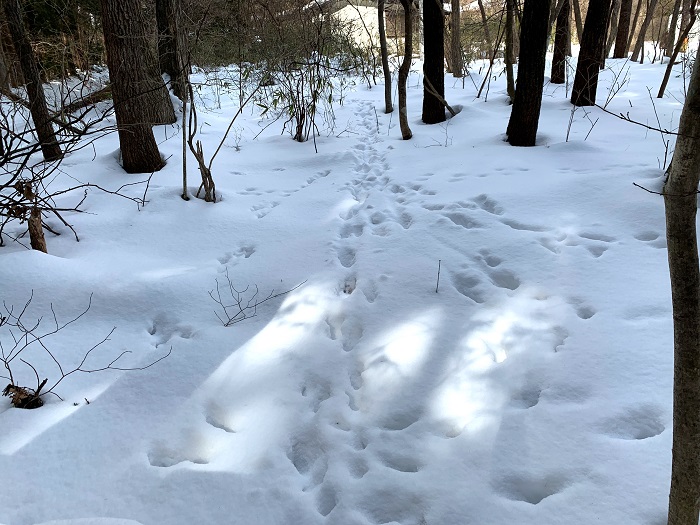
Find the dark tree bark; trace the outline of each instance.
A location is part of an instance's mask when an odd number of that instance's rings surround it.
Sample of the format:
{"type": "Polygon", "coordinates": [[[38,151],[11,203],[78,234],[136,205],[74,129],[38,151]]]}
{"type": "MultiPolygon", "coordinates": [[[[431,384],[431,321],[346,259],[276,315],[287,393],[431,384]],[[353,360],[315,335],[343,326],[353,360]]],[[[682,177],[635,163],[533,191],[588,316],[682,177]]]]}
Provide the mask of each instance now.
{"type": "Polygon", "coordinates": [[[671,18],[669,26],[669,30],[667,35],[667,39],[665,47],[666,51],[666,56],[670,57],[672,53],[675,48],[676,28],[678,21],[682,0],[675,0],[671,18]]]}
{"type": "Polygon", "coordinates": [[[38,64],[27,35],[22,17],[22,10],[19,0],[2,0],[5,16],[25,81],[25,86],[30,107],[30,111],[42,152],[45,160],[55,160],[62,156],[61,149],[57,141],[46,102],[38,64]]]}
{"type": "Polygon", "coordinates": [[[424,37],[424,50],[425,54],[423,70],[424,76],[424,88],[422,110],[422,120],[427,124],[433,124],[445,121],[444,90],[444,15],[442,7],[442,1],[430,0],[424,0],[423,9],[424,37]]]}
{"type": "Polygon", "coordinates": [[[399,69],[397,85],[398,92],[399,114],[400,127],[403,140],[409,140],[413,135],[408,123],[407,112],[407,80],[412,60],[413,48],[413,19],[412,0],[400,0],[404,10],[404,54],[403,61],[399,69]]]}
{"type": "Polygon", "coordinates": [[[385,0],[378,0],[378,25],[382,66],[385,84],[384,95],[385,93],[385,113],[393,113],[392,92],[392,85],[391,72],[389,68],[388,51],[385,26],[385,0]]]}
{"type": "Polygon", "coordinates": [[[608,16],[611,5],[610,0],[591,0],[589,6],[586,18],[571,99],[572,104],[579,106],[590,106],[595,105],[595,99],[597,90],[598,78],[607,29],[608,16]]]}
{"type": "Polygon", "coordinates": [[[570,0],[565,0],[557,18],[551,74],[551,82],[554,84],[564,84],[566,77],[566,56],[569,45],[570,37],[570,0]]]}
{"type": "Polygon", "coordinates": [[[622,0],[613,0],[612,10],[610,17],[610,28],[608,34],[607,42],[605,47],[604,58],[608,57],[616,40],[620,15],[622,0]]]}
{"type": "Polygon", "coordinates": [[[626,58],[628,51],[628,44],[632,10],[633,4],[633,0],[621,0],[620,12],[614,51],[613,54],[613,58],[626,58]]]}
{"type": "Polygon", "coordinates": [[[583,29],[583,22],[579,0],[572,0],[572,3],[574,14],[575,23],[577,31],[577,35],[579,43],[582,41],[583,29]]]}
{"type": "Polygon", "coordinates": [[[515,0],[506,0],[506,13],[505,42],[505,59],[507,86],[507,93],[512,104],[515,97],[515,92],[514,65],[515,61],[514,48],[514,34],[515,18],[514,14],[515,10],[515,0]]]}
{"type": "Polygon", "coordinates": [[[658,0],[651,0],[645,17],[640,28],[639,34],[631,58],[632,61],[639,61],[643,48],[646,32],[652,20],[654,12],[658,3],[658,0]]]}
{"type": "Polygon", "coordinates": [[[667,525],[697,525],[699,516],[698,508],[700,469],[700,272],[696,226],[698,185],[700,177],[700,68],[695,63],[683,111],[680,119],[677,142],[668,178],[663,190],[666,215],[666,233],[671,284],[674,332],[673,441],[672,466],[667,525]]]}
{"type": "Polygon", "coordinates": [[[164,84],[154,85],[153,76],[148,70],[155,64],[144,17],[139,0],[101,0],[102,12],[102,23],[115,111],[118,125],[123,167],[128,173],[144,173],[156,171],[162,168],[164,164],[157,147],[152,128],[155,119],[153,108],[148,106],[153,102],[153,94],[158,91],[166,91],[164,84]]]}
{"type": "Polygon", "coordinates": [[[187,40],[182,26],[183,16],[181,0],[156,0],[156,15],[158,30],[158,47],[160,71],[169,75],[173,92],[181,101],[187,96],[186,88],[186,81],[190,71],[187,62],[187,40]]]}
{"type": "Polygon", "coordinates": [[[10,87],[10,83],[9,72],[7,65],[7,59],[1,37],[0,39],[0,92],[5,91],[9,91],[10,87]]]}
{"type": "Polygon", "coordinates": [[[450,16],[451,20],[451,38],[450,47],[452,58],[452,73],[455,78],[459,78],[463,77],[463,71],[464,67],[462,58],[461,39],[461,23],[460,0],[451,0],[451,12],[450,16]]]}
{"type": "Polygon", "coordinates": [[[514,146],[534,146],[536,142],[536,136],[542,99],[550,6],[550,0],[525,0],[521,30],[519,64],[515,97],[506,134],[510,144],[514,146]]]}

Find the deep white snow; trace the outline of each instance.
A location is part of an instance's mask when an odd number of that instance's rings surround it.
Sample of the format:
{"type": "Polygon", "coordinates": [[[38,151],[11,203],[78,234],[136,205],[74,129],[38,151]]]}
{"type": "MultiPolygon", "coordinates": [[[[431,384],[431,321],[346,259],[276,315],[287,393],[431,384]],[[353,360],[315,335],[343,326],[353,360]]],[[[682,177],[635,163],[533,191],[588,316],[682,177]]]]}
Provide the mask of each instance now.
{"type": "MultiPolygon", "coordinates": [[[[12,241],[0,251],[1,300],[20,308],[34,291],[27,319],[42,317],[50,328],[51,303],[60,321],[77,316],[93,298],[88,314],[45,342],[68,370],[115,326],[117,331],[89,357],[94,368],[127,351],[121,366],[142,367],[173,349],[168,358],[143,371],[75,374],[65,379],[39,410],[14,409],[7,398],[0,398],[0,523],[7,525],[246,525],[665,524],[671,449],[672,327],[662,198],[632,185],[661,189],[665,148],[660,134],[590,107],[572,113],[565,86],[546,85],[537,148],[513,148],[503,140],[511,108],[506,104],[504,75],[495,75],[486,100],[474,98],[483,73],[476,69],[463,83],[446,76],[447,100],[462,111],[440,126],[420,123],[422,85],[417,70],[409,80],[409,113],[414,139],[401,141],[397,114],[383,114],[383,86],[369,89],[359,81],[336,111],[335,131],[300,145],[281,133],[281,120],[253,138],[268,123],[252,105],[236,123],[236,139],[229,139],[212,167],[221,201],[181,200],[181,144],[177,126],[155,129],[168,166],[154,175],[142,211],[131,202],[91,190],[80,214],[67,215],[82,240],[54,221],[62,236],[47,235],[50,255],[31,251],[12,241]],[[226,274],[247,300],[257,285],[261,298],[302,285],[288,294],[261,304],[255,317],[229,327],[222,326],[208,292],[226,284],[226,274]]],[[[606,109],[659,128],[647,87],[655,94],[666,66],[610,60],[601,80],[598,102],[623,84],[606,109]]],[[[117,161],[118,137],[111,135],[66,159],[56,186],[77,180],[114,188],[145,177],[124,174],[117,161]]],[[[201,137],[210,156],[237,106],[238,94],[219,92],[222,109],[200,110],[201,137]]],[[[664,99],[653,100],[661,127],[675,130],[682,107],[684,82],[679,65],[664,99]]],[[[50,358],[37,347],[23,356],[52,382],[61,377],[50,358]]],[[[33,372],[20,364],[15,370],[29,387],[36,383],[33,372]]],[[[196,163],[188,158],[192,192],[197,186],[196,163]]],[[[143,185],[125,190],[138,197],[143,185]]]]}

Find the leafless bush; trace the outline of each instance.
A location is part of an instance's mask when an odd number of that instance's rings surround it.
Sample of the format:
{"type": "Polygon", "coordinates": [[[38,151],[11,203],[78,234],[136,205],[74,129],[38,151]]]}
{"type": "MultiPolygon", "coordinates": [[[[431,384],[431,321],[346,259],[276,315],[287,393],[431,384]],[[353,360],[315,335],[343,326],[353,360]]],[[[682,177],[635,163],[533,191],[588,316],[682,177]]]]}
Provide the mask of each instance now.
{"type": "Polygon", "coordinates": [[[275,293],[274,289],[270,291],[267,295],[261,296],[257,284],[252,288],[248,285],[241,289],[236,288],[231,279],[227,269],[225,274],[226,282],[221,285],[217,279],[215,289],[208,292],[210,297],[218,306],[218,311],[215,310],[215,315],[223,325],[227,327],[245,320],[256,316],[258,307],[263,304],[271,300],[289,293],[301,287],[307,281],[304,281],[291,289],[281,292],[275,293]]]}
{"type": "Polygon", "coordinates": [[[79,181],[74,175],[66,172],[62,166],[66,156],[92,146],[95,140],[116,130],[106,122],[112,108],[108,103],[102,104],[98,110],[96,104],[109,94],[107,89],[84,93],[84,82],[78,82],[73,86],[52,95],[55,104],[60,108],[52,113],[51,119],[63,155],[55,161],[45,162],[41,155],[41,145],[36,137],[35,128],[28,111],[28,102],[19,94],[12,92],[0,94],[0,246],[4,245],[6,238],[22,243],[21,238],[29,232],[32,248],[47,252],[43,229],[58,235],[58,230],[50,225],[49,218],[54,218],[73,233],[78,241],[78,234],[65,217],[69,213],[78,213],[91,188],[132,200],[139,206],[145,205],[145,193],[142,198],[126,196],[123,190],[128,186],[139,183],[126,184],[115,190],[109,190],[92,183],[79,181]],[[28,224],[27,229],[10,235],[7,231],[9,224],[28,224]],[[66,197],[73,196],[73,203],[65,204],[66,197]]]}
{"type": "Polygon", "coordinates": [[[172,348],[166,354],[144,366],[138,367],[125,367],[121,365],[122,358],[132,352],[123,351],[110,360],[98,365],[93,365],[93,352],[107,342],[116,328],[112,328],[106,335],[84,352],[79,363],[71,367],[66,366],[56,352],[49,347],[49,341],[52,337],[83,318],[90,310],[92,299],[91,295],[87,306],[82,312],[66,321],[60,321],[52,304],[50,306],[50,316],[27,320],[28,314],[33,297],[33,291],[24,306],[18,309],[3,302],[3,311],[0,315],[0,363],[8,374],[0,377],[9,380],[9,384],[2,390],[2,395],[9,397],[14,407],[31,409],[41,407],[44,403],[43,398],[50,394],[62,399],[54,390],[68,377],[77,373],[90,373],[110,370],[131,371],[149,368],[170,355],[172,348]],[[41,352],[53,365],[53,373],[59,377],[49,384],[48,378],[40,379],[39,367],[38,363],[41,359],[41,352]],[[26,374],[20,374],[17,369],[20,362],[30,369],[36,380],[36,387],[26,387],[26,374]]]}

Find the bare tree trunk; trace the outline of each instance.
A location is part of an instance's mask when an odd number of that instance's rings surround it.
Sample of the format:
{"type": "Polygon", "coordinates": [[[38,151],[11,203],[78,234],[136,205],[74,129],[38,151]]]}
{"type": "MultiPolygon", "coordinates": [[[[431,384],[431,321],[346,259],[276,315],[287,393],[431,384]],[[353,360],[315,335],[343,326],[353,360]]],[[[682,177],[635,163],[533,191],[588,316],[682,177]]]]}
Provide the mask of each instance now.
{"type": "Polygon", "coordinates": [[[677,142],[668,178],[663,190],[666,215],[666,233],[672,296],[674,335],[673,441],[672,466],[667,525],[689,525],[698,523],[699,514],[698,509],[700,469],[700,272],[696,226],[698,185],[700,177],[700,67],[695,66],[693,71],[683,111],[680,119],[677,142]]]}
{"type": "Polygon", "coordinates": [[[490,31],[488,25],[488,20],[482,0],[478,0],[478,5],[480,12],[482,20],[482,24],[484,33],[484,37],[488,47],[489,52],[489,56],[493,56],[493,46],[494,44],[491,38],[490,31]]]}
{"type": "Polygon", "coordinates": [[[565,0],[557,18],[556,27],[551,74],[551,83],[556,84],[564,84],[566,77],[566,55],[570,40],[570,0],[565,0]]]}
{"type": "MultiPolygon", "coordinates": [[[[682,28],[686,27],[689,19],[691,15],[691,10],[690,6],[693,0],[682,0],[681,12],[680,17],[681,15],[681,26],[682,28]]],[[[682,49],[681,49],[683,53],[687,50],[687,46],[684,42],[682,49]]]]}
{"type": "Polygon", "coordinates": [[[462,58],[461,39],[461,23],[460,0],[451,0],[451,24],[452,28],[451,33],[451,44],[450,46],[452,58],[452,72],[454,77],[459,78],[463,77],[463,71],[464,67],[462,58]]]}
{"type": "Polygon", "coordinates": [[[577,36],[580,44],[582,40],[583,30],[583,22],[581,13],[580,4],[579,0],[573,0],[573,7],[575,23],[577,31],[577,36]]]}
{"type": "Polygon", "coordinates": [[[7,60],[6,56],[2,42],[2,38],[0,38],[0,92],[9,91],[10,89],[9,73],[7,65],[7,60]]]}
{"type": "Polygon", "coordinates": [[[612,48],[615,43],[617,35],[622,1],[620,0],[613,0],[613,3],[610,21],[610,27],[604,54],[604,58],[606,58],[610,55],[612,48]]]}
{"type": "Polygon", "coordinates": [[[635,11],[634,18],[630,26],[627,44],[627,51],[629,52],[630,48],[632,48],[632,43],[635,33],[642,6],[645,0],[638,0],[638,2],[635,11]]]}
{"type": "Polygon", "coordinates": [[[506,0],[506,4],[505,53],[505,60],[507,84],[507,93],[510,99],[510,103],[512,104],[515,98],[515,87],[514,70],[513,66],[515,62],[514,47],[514,31],[515,19],[514,14],[515,8],[514,4],[516,0],[506,0]]]}
{"type": "Polygon", "coordinates": [[[399,121],[403,140],[409,140],[413,135],[408,123],[407,112],[407,80],[412,60],[413,48],[413,23],[412,0],[400,0],[404,10],[404,54],[403,61],[399,69],[398,81],[399,121]]]}
{"type": "Polygon", "coordinates": [[[181,0],[156,0],[156,15],[158,30],[158,47],[160,71],[169,75],[173,92],[181,101],[185,100],[186,94],[185,77],[190,73],[186,58],[187,54],[187,41],[183,26],[183,15],[181,0]]]}
{"type": "Polygon", "coordinates": [[[514,146],[535,146],[536,138],[541,106],[543,88],[550,5],[549,0],[525,0],[522,23],[520,52],[516,92],[506,133],[510,144],[514,146]]]}
{"type": "Polygon", "coordinates": [[[26,84],[27,97],[30,105],[30,111],[45,160],[54,160],[62,157],[62,152],[55,135],[45,97],[38,64],[27,35],[22,17],[22,10],[19,0],[2,0],[6,19],[26,84]]]}
{"type": "Polygon", "coordinates": [[[386,40],[385,17],[385,0],[378,0],[378,25],[382,66],[385,84],[384,88],[385,102],[385,113],[393,113],[392,92],[392,83],[391,72],[389,66],[387,40],[386,40]]]}
{"type": "Polygon", "coordinates": [[[675,46],[665,71],[664,77],[660,86],[657,98],[662,98],[664,94],[667,84],[670,78],[675,61],[696,20],[695,8],[696,8],[697,1],[693,0],[690,7],[691,11],[691,15],[686,26],[682,31],[675,46]]]}
{"type": "MultiPolygon", "coordinates": [[[[672,53],[675,48],[676,28],[678,21],[682,0],[675,0],[668,31],[666,43],[665,47],[666,51],[666,56],[670,57],[672,53]]],[[[683,28],[681,26],[681,31],[683,28]]]]}
{"type": "Polygon", "coordinates": [[[577,106],[593,106],[595,103],[602,52],[604,48],[609,10],[611,6],[610,0],[590,0],[583,34],[572,92],[571,103],[577,106]]]}
{"type": "Polygon", "coordinates": [[[646,15],[643,21],[640,29],[638,38],[633,51],[631,58],[632,61],[639,61],[642,52],[647,29],[652,20],[654,11],[658,3],[658,0],[652,0],[648,6],[646,15]]]}
{"type": "Polygon", "coordinates": [[[621,4],[618,27],[617,31],[613,58],[626,58],[628,51],[628,38],[630,27],[633,0],[621,0],[621,4]]]}
{"type": "Polygon", "coordinates": [[[102,14],[102,23],[115,111],[118,125],[123,167],[129,173],[151,172],[160,170],[164,164],[157,147],[151,126],[154,121],[152,104],[154,91],[161,90],[166,92],[164,84],[154,86],[149,69],[155,65],[144,18],[139,0],[101,0],[102,14]]]}
{"type": "Polygon", "coordinates": [[[42,218],[40,209],[34,205],[30,212],[30,216],[28,220],[28,230],[30,238],[31,249],[48,253],[42,225],[42,218]]]}
{"type": "Polygon", "coordinates": [[[444,14],[441,0],[425,0],[423,7],[424,45],[425,56],[423,65],[424,81],[424,86],[422,110],[422,121],[427,124],[433,124],[445,121],[444,90],[444,14]]]}

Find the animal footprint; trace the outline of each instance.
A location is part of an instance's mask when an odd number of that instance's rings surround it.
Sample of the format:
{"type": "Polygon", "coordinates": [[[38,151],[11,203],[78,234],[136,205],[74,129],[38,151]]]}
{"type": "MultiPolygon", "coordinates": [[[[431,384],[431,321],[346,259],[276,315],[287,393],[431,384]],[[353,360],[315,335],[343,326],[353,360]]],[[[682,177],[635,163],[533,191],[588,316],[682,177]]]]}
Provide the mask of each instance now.
{"type": "Polygon", "coordinates": [[[481,194],[473,199],[473,200],[480,208],[489,213],[496,215],[502,215],[504,212],[503,208],[498,204],[498,202],[492,199],[485,194],[481,194]]]}
{"type": "Polygon", "coordinates": [[[651,405],[644,405],[639,407],[629,408],[621,414],[603,421],[599,426],[602,433],[611,437],[626,440],[641,440],[650,438],[661,434],[665,429],[662,419],[662,410],[658,407],[651,405]]]}
{"type": "Polygon", "coordinates": [[[656,232],[652,231],[644,231],[634,235],[634,238],[645,243],[650,246],[659,249],[665,249],[667,246],[666,240],[664,236],[656,232]]]}
{"type": "Polygon", "coordinates": [[[342,247],[338,253],[338,259],[340,263],[343,267],[348,268],[355,264],[356,260],[356,252],[353,248],[347,247],[342,247]]]}
{"type": "Polygon", "coordinates": [[[481,284],[481,280],[474,275],[468,272],[460,272],[452,275],[452,281],[455,288],[461,294],[477,303],[482,303],[486,300],[479,288],[481,284]]]}
{"type": "Polygon", "coordinates": [[[194,330],[190,325],[181,324],[173,317],[166,313],[159,313],[153,320],[148,332],[155,340],[155,347],[168,342],[173,336],[178,336],[184,339],[191,339],[194,335],[194,330]]]}
{"type": "Polygon", "coordinates": [[[507,476],[493,484],[495,490],[508,499],[515,501],[522,501],[534,505],[538,504],[545,499],[566,489],[571,483],[567,476],[561,473],[553,473],[542,477],[533,477],[526,474],[519,474],[507,476]]]}

